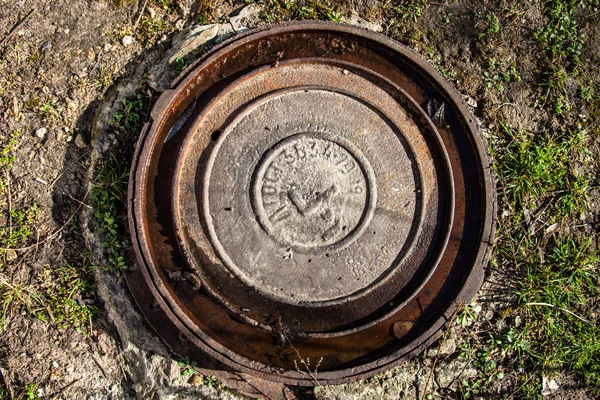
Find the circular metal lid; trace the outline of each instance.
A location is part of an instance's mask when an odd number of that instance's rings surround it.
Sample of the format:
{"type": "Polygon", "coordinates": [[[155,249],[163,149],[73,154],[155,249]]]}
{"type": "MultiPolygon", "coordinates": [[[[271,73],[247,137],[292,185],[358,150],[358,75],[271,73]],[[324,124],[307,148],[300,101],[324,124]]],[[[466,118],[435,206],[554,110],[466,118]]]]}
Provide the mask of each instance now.
{"type": "Polygon", "coordinates": [[[485,150],[471,118],[455,93],[433,69],[406,48],[380,35],[341,25],[325,23],[297,23],[270,27],[243,34],[206,54],[159,99],[152,113],[152,122],[142,133],[132,168],[130,191],[130,223],[138,269],[125,275],[137,301],[155,330],[175,351],[207,354],[232,368],[292,384],[313,385],[310,368],[318,366],[319,382],[339,382],[387,368],[431,342],[459,302],[468,302],[480,287],[492,225],[494,198],[485,150]]]}

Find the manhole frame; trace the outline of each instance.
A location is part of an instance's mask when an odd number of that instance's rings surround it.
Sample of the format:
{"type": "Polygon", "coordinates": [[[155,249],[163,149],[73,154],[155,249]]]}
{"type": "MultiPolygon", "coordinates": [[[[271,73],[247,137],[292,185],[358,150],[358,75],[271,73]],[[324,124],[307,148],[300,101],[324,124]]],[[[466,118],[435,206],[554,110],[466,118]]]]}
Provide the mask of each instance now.
{"type": "MultiPolygon", "coordinates": [[[[410,49],[380,34],[354,27],[324,22],[296,22],[263,27],[242,33],[222,43],[206,53],[173,82],[172,88],[183,87],[192,79],[195,69],[234,42],[241,43],[250,37],[254,39],[259,35],[268,36],[300,28],[304,30],[327,30],[338,33],[361,36],[393,50],[415,65],[418,70],[447,96],[443,99],[450,104],[471,133],[478,163],[482,167],[485,209],[483,215],[480,246],[470,272],[454,301],[430,327],[407,345],[375,361],[355,367],[332,371],[319,372],[318,381],[330,384],[341,383],[373,374],[397,365],[407,358],[420,352],[438,338],[446,322],[450,319],[459,305],[469,303],[483,283],[484,267],[490,252],[495,226],[494,222],[496,203],[493,172],[490,166],[486,146],[473,118],[467,110],[459,94],[433,67],[410,49]]],[[[178,354],[188,354],[203,365],[215,366],[214,359],[232,369],[257,375],[267,379],[295,385],[315,385],[314,379],[306,374],[279,372],[270,367],[249,368],[243,359],[217,343],[202,340],[187,328],[173,312],[161,294],[163,283],[153,279],[143,253],[147,252],[140,241],[136,203],[137,178],[145,174],[144,166],[138,163],[149,155],[143,151],[146,147],[141,145],[167,125],[173,125],[187,107],[179,107],[180,112],[178,116],[168,111],[177,109],[174,105],[180,92],[172,89],[164,93],[156,102],[151,113],[151,121],[145,124],[140,135],[133,159],[129,185],[128,200],[129,227],[133,242],[136,270],[126,272],[125,277],[139,307],[152,326],[163,328],[158,333],[178,354]],[[140,272],[144,280],[139,279],[140,272]]]]}

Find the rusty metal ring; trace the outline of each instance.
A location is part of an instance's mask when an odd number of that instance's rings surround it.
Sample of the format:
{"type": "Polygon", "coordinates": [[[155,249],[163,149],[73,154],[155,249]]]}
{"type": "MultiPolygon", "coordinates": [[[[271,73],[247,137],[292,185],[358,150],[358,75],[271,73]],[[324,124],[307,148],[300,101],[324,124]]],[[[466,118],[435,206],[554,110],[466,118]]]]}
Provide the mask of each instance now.
{"type": "Polygon", "coordinates": [[[381,35],[345,25],[309,22],[277,25],[243,33],[213,49],[189,68],[157,101],[138,142],[130,176],[129,220],[137,267],[125,277],[140,308],[160,337],[177,352],[209,364],[215,359],[229,368],[294,385],[312,385],[318,382],[339,383],[391,367],[431,343],[460,303],[469,302],[481,285],[493,228],[495,198],[486,149],[472,118],[451,86],[428,64],[405,47],[381,35]]]}

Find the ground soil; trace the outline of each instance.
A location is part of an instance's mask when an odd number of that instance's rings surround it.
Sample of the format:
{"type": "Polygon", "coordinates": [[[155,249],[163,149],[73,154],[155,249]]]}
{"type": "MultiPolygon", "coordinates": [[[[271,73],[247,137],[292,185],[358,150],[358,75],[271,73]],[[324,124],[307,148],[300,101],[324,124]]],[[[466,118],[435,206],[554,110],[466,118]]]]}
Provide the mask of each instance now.
{"type": "MultiPolygon", "coordinates": [[[[36,318],[24,307],[7,315],[0,338],[0,398],[25,398],[27,384],[35,385],[34,397],[67,399],[142,398],[162,399],[191,398],[245,398],[221,384],[214,384],[197,373],[184,374],[184,370],[139,314],[122,278],[100,269],[88,269],[83,266],[102,265],[106,259],[91,207],[90,183],[94,181],[94,166],[111,152],[111,145],[120,141],[110,119],[122,100],[144,86],[149,108],[162,83],[144,84],[153,65],[159,64],[188,27],[209,22],[225,22],[224,16],[235,16],[247,4],[242,1],[171,1],[169,13],[160,8],[161,1],[149,3],[164,25],[151,29],[137,21],[145,1],[71,0],[2,0],[0,10],[0,40],[6,36],[0,47],[0,139],[7,139],[15,130],[22,133],[15,151],[16,158],[7,180],[10,187],[10,207],[17,208],[37,204],[41,211],[32,238],[4,268],[12,282],[29,283],[46,268],[57,268],[67,262],[76,266],[93,284],[81,300],[95,308],[91,331],[87,333],[36,318]],[[132,36],[132,43],[122,39],[132,36]]],[[[416,22],[390,28],[390,17],[382,11],[382,4],[373,0],[341,2],[337,7],[344,16],[359,15],[368,23],[408,45],[433,62],[453,82],[475,114],[482,119],[482,130],[487,133],[491,121],[511,119],[522,128],[535,131],[546,117],[544,109],[531,107],[529,99],[540,94],[529,84],[539,72],[536,55],[527,44],[534,30],[546,21],[540,1],[518,9],[499,39],[482,44],[476,38],[486,29],[481,21],[489,11],[496,11],[502,2],[480,1],[429,2],[416,22]],[[522,81],[507,84],[504,92],[489,90],[481,81],[491,51],[505,65],[515,65],[522,81]]],[[[460,360],[457,344],[465,331],[457,325],[445,339],[413,361],[375,378],[337,387],[317,387],[314,392],[295,395],[333,399],[420,398],[434,389],[453,398],[456,383],[476,375],[474,368],[460,360]]],[[[511,291],[500,271],[490,272],[481,293],[482,313],[492,315],[511,301],[511,291]]],[[[587,391],[565,375],[554,398],[585,398],[587,391]]],[[[597,183],[590,193],[590,211],[581,219],[597,231],[600,204],[597,183]]],[[[592,48],[600,47],[600,27],[592,24],[586,29],[592,48]]],[[[589,148],[591,164],[582,168],[597,174],[599,143],[589,148]]],[[[256,15],[239,23],[251,27],[265,22],[256,15]]],[[[261,388],[253,396],[269,397],[268,388],[261,388]]],[[[506,396],[511,390],[498,385],[497,392],[506,396]]]]}

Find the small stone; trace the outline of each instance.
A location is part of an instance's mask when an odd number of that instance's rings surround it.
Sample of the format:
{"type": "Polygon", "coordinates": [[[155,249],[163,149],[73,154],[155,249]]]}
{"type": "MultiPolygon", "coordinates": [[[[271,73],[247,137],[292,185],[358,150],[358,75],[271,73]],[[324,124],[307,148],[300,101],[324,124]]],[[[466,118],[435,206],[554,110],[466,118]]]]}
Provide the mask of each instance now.
{"type": "Polygon", "coordinates": [[[122,37],[122,43],[124,46],[128,46],[132,44],[134,40],[135,39],[131,36],[129,35],[122,37]]]}
{"type": "Polygon", "coordinates": [[[26,31],[20,30],[17,32],[18,37],[19,36],[24,36],[25,32],[26,31]]]}
{"type": "Polygon", "coordinates": [[[348,24],[357,26],[372,30],[377,32],[381,32],[384,30],[382,25],[367,21],[361,17],[356,11],[352,11],[352,14],[348,17],[343,17],[343,22],[348,24]]]}
{"type": "Polygon", "coordinates": [[[473,108],[477,108],[477,102],[472,97],[464,95],[464,99],[467,105],[473,108]]]}
{"type": "Polygon", "coordinates": [[[10,249],[5,252],[6,261],[10,262],[15,261],[18,257],[17,251],[10,249]]]}
{"type": "Polygon", "coordinates": [[[551,395],[559,389],[559,386],[556,381],[545,376],[543,376],[542,383],[542,393],[541,391],[542,396],[547,396],[551,395]]]}
{"type": "Polygon", "coordinates": [[[103,52],[106,53],[111,52],[113,50],[113,46],[109,43],[106,43],[103,48],[103,52]]]}
{"type": "Polygon", "coordinates": [[[56,361],[52,361],[52,363],[51,363],[54,368],[58,368],[59,365],[58,364],[56,361]]]}
{"type": "Polygon", "coordinates": [[[438,354],[441,356],[447,356],[455,353],[456,351],[456,343],[455,339],[451,338],[449,338],[446,340],[440,345],[438,354]]]}
{"type": "Polygon", "coordinates": [[[13,97],[12,106],[12,112],[15,117],[20,116],[20,108],[18,100],[16,97],[13,97]]]}
{"type": "Polygon", "coordinates": [[[52,45],[52,42],[50,41],[46,41],[41,47],[41,52],[45,52],[51,49],[52,45]]]}
{"type": "Polygon", "coordinates": [[[341,72],[345,75],[348,75],[349,73],[349,71],[345,69],[341,72]]]}
{"type": "Polygon", "coordinates": [[[174,63],[177,58],[183,57],[197,50],[211,40],[214,39],[219,32],[219,24],[213,24],[215,25],[201,26],[192,30],[189,37],[185,40],[179,50],[169,58],[169,64],[174,63]]]}
{"type": "Polygon", "coordinates": [[[456,342],[454,338],[448,338],[442,341],[438,346],[433,346],[428,349],[426,353],[427,357],[433,358],[438,357],[445,357],[454,354],[456,350],[456,342]]]}
{"type": "Polygon", "coordinates": [[[67,36],[70,32],[70,29],[69,28],[65,28],[67,29],[64,29],[64,32],[67,36]]]}
{"type": "Polygon", "coordinates": [[[591,234],[593,229],[592,224],[588,223],[586,223],[585,222],[584,227],[586,234],[590,235],[591,234]]]}
{"type": "Polygon", "coordinates": [[[83,148],[87,147],[87,145],[84,140],[81,134],[77,134],[74,141],[75,145],[79,148],[83,148]]]}
{"type": "Polygon", "coordinates": [[[189,379],[188,383],[191,385],[202,385],[204,384],[204,380],[202,376],[198,374],[195,374],[189,379]]]}
{"type": "Polygon", "coordinates": [[[248,29],[247,27],[252,26],[258,25],[261,21],[261,14],[263,11],[263,7],[256,3],[252,3],[243,8],[237,15],[231,17],[229,21],[230,25],[232,26],[233,30],[239,32],[248,29]]]}
{"type": "Polygon", "coordinates": [[[86,52],[86,57],[91,61],[92,61],[96,58],[96,54],[92,48],[89,48],[86,52]]]}
{"type": "Polygon", "coordinates": [[[35,136],[41,139],[44,139],[47,133],[47,128],[43,127],[38,129],[35,132],[35,136]]]}
{"type": "Polygon", "coordinates": [[[448,363],[441,361],[437,364],[435,371],[436,378],[441,388],[448,388],[463,379],[467,380],[476,377],[478,373],[476,369],[472,368],[465,360],[459,358],[448,363]]]}

